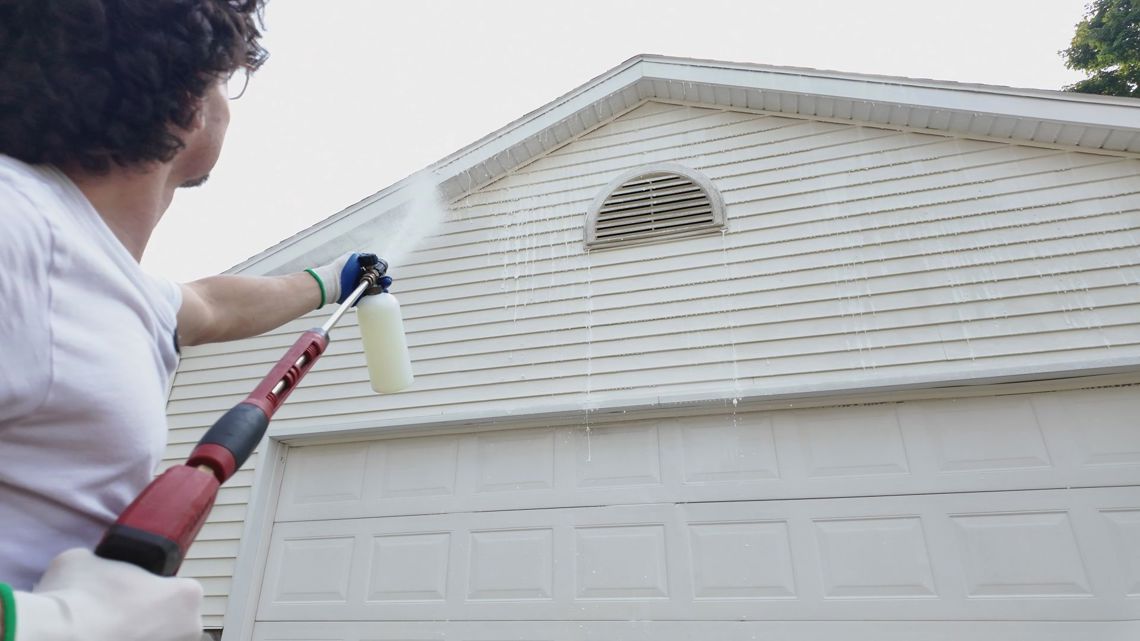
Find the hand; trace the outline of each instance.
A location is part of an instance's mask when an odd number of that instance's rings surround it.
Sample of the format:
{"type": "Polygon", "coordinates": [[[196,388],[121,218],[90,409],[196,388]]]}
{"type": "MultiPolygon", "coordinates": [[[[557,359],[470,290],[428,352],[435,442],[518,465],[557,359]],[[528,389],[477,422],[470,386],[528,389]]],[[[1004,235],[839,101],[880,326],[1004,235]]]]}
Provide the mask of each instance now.
{"type": "Polygon", "coordinates": [[[72,549],[56,557],[33,592],[16,592],[16,641],[198,641],[202,635],[201,606],[203,593],[200,584],[191,579],[158,577],[127,563],[102,559],[83,549],[72,549]]]}
{"type": "Polygon", "coordinates": [[[307,270],[317,281],[323,292],[322,305],[332,303],[343,303],[356,288],[365,270],[360,263],[360,259],[363,254],[350,252],[339,257],[331,263],[315,268],[307,270]]]}

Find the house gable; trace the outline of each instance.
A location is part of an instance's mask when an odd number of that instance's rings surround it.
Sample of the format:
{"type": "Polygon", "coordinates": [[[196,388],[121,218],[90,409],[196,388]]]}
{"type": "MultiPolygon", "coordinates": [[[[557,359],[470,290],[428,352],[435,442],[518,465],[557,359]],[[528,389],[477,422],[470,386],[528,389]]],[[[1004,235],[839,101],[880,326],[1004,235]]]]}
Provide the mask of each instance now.
{"type": "MultiPolygon", "coordinates": [[[[446,220],[394,271],[417,376],[413,390],[381,397],[370,392],[353,313],[334,332],[329,350],[276,416],[270,434],[283,441],[497,422],[521,414],[587,421],[601,413],[763,402],[810,396],[1093,374],[1140,365],[1140,251],[1140,158],[1126,151],[913,128],[909,125],[718,104],[719,93],[654,97],[678,85],[650,89],[638,80],[605,94],[606,78],[589,87],[598,116],[564,130],[533,123],[582,111],[575,95],[432,167],[453,197],[446,220]],[[587,206],[609,182],[626,171],[656,163],[678,163],[707,175],[725,200],[726,233],[586,253],[582,242],[587,206]]],[[[206,427],[250,390],[302,331],[325,320],[317,311],[272,333],[235,343],[187,348],[170,397],[168,465],[182,462],[206,427]]],[[[383,234],[385,217],[406,204],[411,183],[402,183],[249,261],[241,270],[258,273],[295,269],[383,234]]],[[[185,566],[186,574],[205,579],[208,620],[221,622],[257,462],[254,457],[222,491],[217,508],[185,566]]]]}
{"type": "MultiPolygon", "coordinates": [[[[448,218],[399,269],[398,292],[403,305],[418,379],[415,389],[395,396],[373,396],[368,387],[358,340],[350,326],[274,421],[277,434],[366,421],[377,415],[396,423],[445,412],[464,416],[535,408],[536,397],[550,410],[641,404],[672,395],[704,399],[939,382],[996,376],[1008,371],[1048,373],[1135,362],[1137,289],[1121,279],[1120,266],[1135,263],[1140,160],[766,114],[650,102],[452,204],[448,218]],[[686,165],[709,177],[726,201],[727,233],[586,253],[581,240],[587,205],[616,175],[660,161],[686,165]]],[[[203,347],[187,354],[170,402],[171,426],[194,429],[233,402],[224,392],[250,386],[307,319],[242,344],[252,352],[235,351],[233,345],[203,347]]]]}

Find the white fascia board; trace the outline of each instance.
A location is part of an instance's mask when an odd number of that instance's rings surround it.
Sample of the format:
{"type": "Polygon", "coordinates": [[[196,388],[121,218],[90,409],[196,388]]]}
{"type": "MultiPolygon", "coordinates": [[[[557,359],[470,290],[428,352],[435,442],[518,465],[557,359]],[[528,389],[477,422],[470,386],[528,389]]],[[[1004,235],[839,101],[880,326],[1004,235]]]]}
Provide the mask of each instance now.
{"type": "Polygon", "coordinates": [[[636,61],[631,61],[611,73],[596,79],[584,86],[525,116],[462,150],[451,155],[431,167],[443,178],[450,178],[475,166],[498,153],[544,131],[580,111],[631,85],[641,78],[642,74],[636,61]]]}
{"type": "Polygon", "coordinates": [[[808,70],[787,70],[696,61],[646,60],[642,62],[644,76],[673,81],[720,85],[759,90],[811,95],[876,103],[895,104],[935,110],[948,110],[1112,128],[1140,129],[1140,101],[1089,96],[1057,91],[1029,90],[884,77],[821,73],[808,70]]]}

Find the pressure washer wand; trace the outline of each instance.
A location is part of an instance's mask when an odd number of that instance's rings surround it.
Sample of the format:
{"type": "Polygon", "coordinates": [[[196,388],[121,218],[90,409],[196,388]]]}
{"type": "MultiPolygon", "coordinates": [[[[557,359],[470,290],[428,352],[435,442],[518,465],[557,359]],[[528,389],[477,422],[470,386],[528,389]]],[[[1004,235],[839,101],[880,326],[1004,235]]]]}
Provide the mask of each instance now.
{"type": "Polygon", "coordinates": [[[235,473],[252,453],[265,434],[269,421],[328,346],[330,330],[364,294],[384,292],[393,280],[385,275],[388,264],[372,254],[361,254],[360,259],[364,272],[357,287],[322,326],[303,333],[252,393],[217,420],[200,440],[185,463],[171,468],[153,480],[107,531],[94,552],[100,557],[128,562],[157,575],[174,576],[213,506],[219,487],[235,473]]]}

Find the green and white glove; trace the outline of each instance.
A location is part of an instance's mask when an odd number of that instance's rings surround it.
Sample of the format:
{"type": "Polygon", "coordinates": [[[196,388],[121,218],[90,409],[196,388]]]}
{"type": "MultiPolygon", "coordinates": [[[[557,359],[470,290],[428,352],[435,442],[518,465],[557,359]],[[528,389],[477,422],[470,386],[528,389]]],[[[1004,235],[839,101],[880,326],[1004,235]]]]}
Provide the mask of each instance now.
{"type": "Polygon", "coordinates": [[[55,558],[33,592],[15,592],[15,641],[198,641],[202,634],[201,608],[203,592],[199,582],[190,579],[159,577],[127,563],[102,559],[83,549],[71,549],[55,558]]]}
{"type": "Polygon", "coordinates": [[[321,302],[318,308],[331,303],[342,303],[356,289],[364,269],[360,263],[361,253],[349,252],[339,257],[335,260],[325,265],[305,270],[316,280],[321,292],[321,302]]]}

